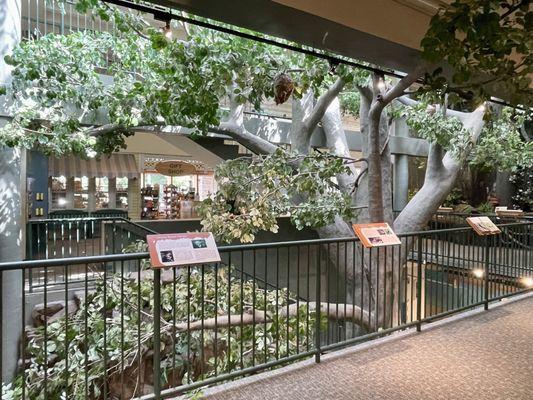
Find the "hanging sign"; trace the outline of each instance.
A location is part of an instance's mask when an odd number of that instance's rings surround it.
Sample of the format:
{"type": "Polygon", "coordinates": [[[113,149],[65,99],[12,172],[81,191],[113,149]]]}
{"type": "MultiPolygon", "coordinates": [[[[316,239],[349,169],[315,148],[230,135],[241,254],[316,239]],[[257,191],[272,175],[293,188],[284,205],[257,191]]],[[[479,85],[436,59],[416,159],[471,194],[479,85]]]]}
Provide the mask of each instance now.
{"type": "Polygon", "coordinates": [[[391,227],[386,223],[372,223],[368,224],[353,224],[353,228],[356,234],[359,238],[364,247],[368,248],[375,247],[395,245],[401,244],[400,240],[393,231],[391,227]]]}
{"type": "Polygon", "coordinates": [[[467,223],[472,227],[477,234],[481,236],[490,235],[495,235],[501,233],[501,231],[493,222],[489,217],[483,216],[481,217],[470,217],[466,218],[467,223]]]}
{"type": "Polygon", "coordinates": [[[155,170],[159,173],[163,175],[170,176],[180,176],[193,175],[197,174],[197,168],[193,164],[178,160],[167,160],[159,162],[155,165],[155,170]]]}
{"type": "Polygon", "coordinates": [[[194,232],[192,233],[163,234],[147,235],[147,240],[151,262],[153,268],[159,268],[207,263],[220,262],[221,260],[213,235],[209,232],[194,232]]]}

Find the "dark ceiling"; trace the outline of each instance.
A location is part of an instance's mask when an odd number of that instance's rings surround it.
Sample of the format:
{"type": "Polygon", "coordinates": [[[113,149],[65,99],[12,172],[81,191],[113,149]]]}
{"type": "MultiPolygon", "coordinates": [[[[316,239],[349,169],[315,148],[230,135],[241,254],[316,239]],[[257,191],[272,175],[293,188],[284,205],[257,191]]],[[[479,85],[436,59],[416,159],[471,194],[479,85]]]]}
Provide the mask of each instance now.
{"type": "Polygon", "coordinates": [[[238,26],[328,51],[337,54],[368,62],[382,67],[404,72],[409,72],[419,55],[417,50],[404,46],[311,14],[268,0],[151,0],[152,3],[183,10],[189,13],[238,26]]]}

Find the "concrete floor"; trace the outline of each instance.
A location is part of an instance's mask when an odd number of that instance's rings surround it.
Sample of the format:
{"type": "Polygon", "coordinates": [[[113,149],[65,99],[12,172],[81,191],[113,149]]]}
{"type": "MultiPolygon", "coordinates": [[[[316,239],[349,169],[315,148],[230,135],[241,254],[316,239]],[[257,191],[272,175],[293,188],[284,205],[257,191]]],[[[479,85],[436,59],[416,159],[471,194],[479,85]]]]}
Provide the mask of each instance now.
{"type": "Polygon", "coordinates": [[[205,391],[207,400],[295,399],[346,400],[410,399],[449,400],[455,399],[466,400],[533,400],[533,296],[522,299],[429,329],[424,327],[421,334],[410,335],[362,350],[335,356],[316,364],[309,361],[298,367],[291,367],[284,373],[276,371],[246,379],[240,383],[230,384],[222,391],[220,387],[205,391]]]}

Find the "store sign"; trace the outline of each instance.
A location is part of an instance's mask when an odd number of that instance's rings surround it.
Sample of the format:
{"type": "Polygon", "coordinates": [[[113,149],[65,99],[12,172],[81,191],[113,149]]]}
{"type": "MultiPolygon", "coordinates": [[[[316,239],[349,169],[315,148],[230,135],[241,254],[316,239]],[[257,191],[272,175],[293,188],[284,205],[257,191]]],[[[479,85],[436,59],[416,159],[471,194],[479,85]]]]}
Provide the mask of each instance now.
{"type": "Polygon", "coordinates": [[[167,160],[159,162],[155,165],[155,170],[159,173],[163,175],[170,176],[180,176],[193,175],[197,174],[197,168],[193,164],[182,161],[176,160],[167,160]]]}
{"type": "Polygon", "coordinates": [[[359,238],[364,247],[368,248],[375,247],[395,245],[401,244],[400,240],[387,223],[373,223],[369,224],[353,224],[353,228],[356,234],[359,238]]]}
{"type": "Polygon", "coordinates": [[[151,262],[153,268],[160,268],[178,266],[182,266],[216,262],[220,262],[221,260],[213,235],[209,232],[196,232],[192,233],[164,234],[147,235],[147,240],[151,262]]]}
{"type": "Polygon", "coordinates": [[[489,235],[493,235],[501,233],[501,231],[492,221],[489,217],[484,216],[482,217],[470,217],[465,219],[468,223],[474,230],[478,235],[482,236],[489,235]]]}

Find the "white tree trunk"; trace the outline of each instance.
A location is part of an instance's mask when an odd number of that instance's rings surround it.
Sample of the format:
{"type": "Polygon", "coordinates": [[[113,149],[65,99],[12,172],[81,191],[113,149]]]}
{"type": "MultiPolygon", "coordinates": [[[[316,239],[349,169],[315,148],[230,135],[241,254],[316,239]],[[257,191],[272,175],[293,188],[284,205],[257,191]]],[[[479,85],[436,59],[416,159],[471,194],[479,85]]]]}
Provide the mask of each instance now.
{"type": "Polygon", "coordinates": [[[424,229],[427,223],[435,213],[452,189],[459,173],[465,162],[469,152],[475,144],[484,126],[483,116],[485,111],[484,107],[480,107],[472,113],[453,113],[462,120],[464,128],[470,132],[470,145],[455,155],[448,151],[443,157],[443,149],[437,144],[432,144],[430,148],[425,178],[423,186],[410,201],[394,222],[394,226],[397,233],[404,233],[418,231],[424,229]]]}

